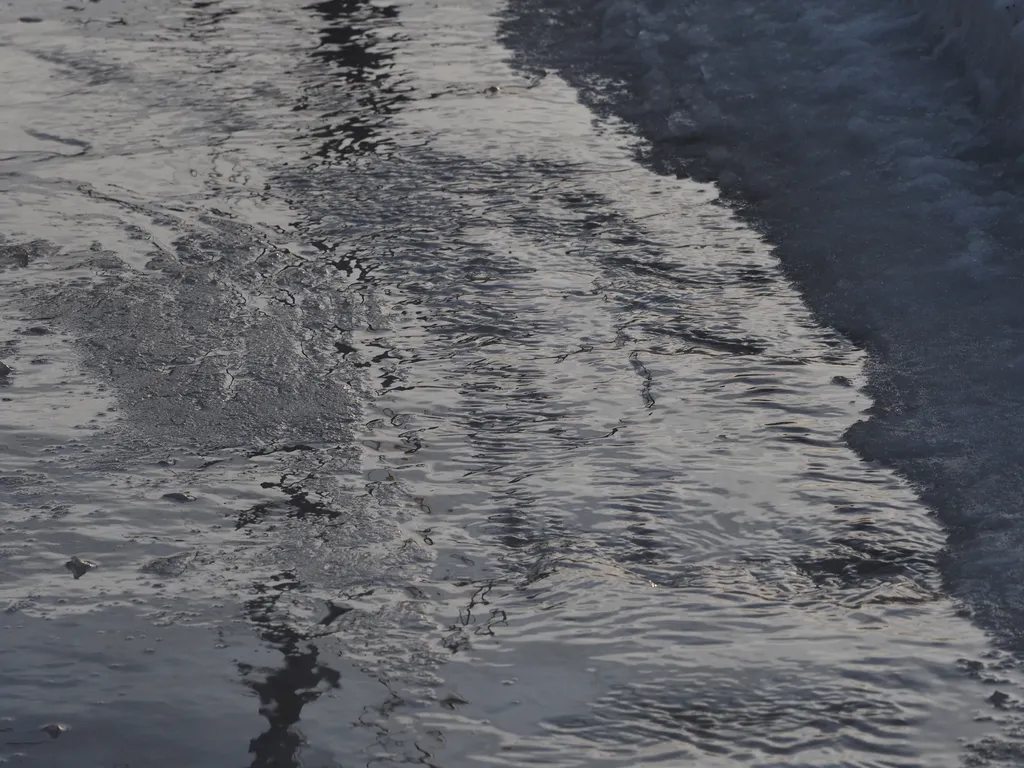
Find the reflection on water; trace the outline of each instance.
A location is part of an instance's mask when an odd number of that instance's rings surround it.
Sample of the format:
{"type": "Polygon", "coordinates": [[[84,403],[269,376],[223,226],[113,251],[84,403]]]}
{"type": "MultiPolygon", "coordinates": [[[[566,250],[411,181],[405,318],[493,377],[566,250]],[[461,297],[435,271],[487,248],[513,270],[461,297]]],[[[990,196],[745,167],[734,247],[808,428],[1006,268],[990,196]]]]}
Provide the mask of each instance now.
{"type": "Polygon", "coordinates": [[[260,596],[246,602],[245,613],[256,627],[260,637],[283,655],[283,666],[273,670],[255,670],[241,663],[238,670],[246,677],[246,685],[259,697],[261,714],[268,720],[269,728],[251,741],[249,751],[253,756],[251,768],[298,768],[302,765],[300,754],[304,741],[299,728],[303,707],[316,701],[325,689],[341,687],[341,674],[320,662],[317,647],[276,615],[277,602],[282,593],[301,586],[290,573],[280,573],[266,583],[255,584],[255,590],[260,596]],[[251,679],[258,674],[266,674],[262,679],[251,679]]]}
{"type": "Polygon", "coordinates": [[[224,19],[238,13],[239,9],[222,4],[216,0],[197,0],[190,5],[195,12],[185,17],[185,25],[197,28],[189,32],[190,36],[197,40],[217,34],[217,28],[224,19]]]}
{"type": "Polygon", "coordinates": [[[342,107],[328,108],[310,135],[314,140],[314,154],[326,163],[344,162],[352,156],[381,153],[390,143],[386,130],[387,118],[409,99],[408,90],[394,73],[394,47],[398,26],[398,9],[392,5],[382,5],[363,0],[325,0],[307,7],[329,23],[319,30],[320,43],[311,55],[325,67],[330,79],[323,80],[321,75],[316,76],[316,82],[303,90],[298,107],[306,110],[311,102],[323,104],[332,96],[341,98],[342,107]]]}
{"type": "MultiPolygon", "coordinates": [[[[366,154],[380,154],[391,142],[386,131],[386,121],[408,98],[394,74],[394,30],[397,26],[397,7],[356,0],[327,0],[306,7],[327,22],[318,31],[319,43],[310,53],[322,71],[313,70],[313,80],[303,87],[295,112],[317,107],[317,125],[303,141],[312,143],[313,155],[328,165],[366,154]],[[326,106],[336,96],[339,103],[326,106]]],[[[300,728],[303,707],[316,701],[325,687],[338,688],[341,684],[341,674],[319,662],[320,653],[313,639],[324,632],[299,633],[289,623],[287,613],[278,614],[277,604],[282,592],[302,587],[291,572],[254,585],[258,596],[244,603],[247,617],[258,627],[259,636],[282,653],[282,667],[266,671],[264,679],[252,681],[254,670],[240,666],[249,686],[259,697],[269,728],[251,742],[252,768],[298,768],[301,764],[301,751],[305,743],[300,728]]],[[[291,519],[329,522],[343,515],[322,499],[313,499],[301,480],[282,476],[278,483],[264,482],[261,487],[280,490],[288,496],[288,515],[291,519]]],[[[356,277],[363,269],[358,260],[346,255],[337,256],[324,240],[310,241],[329,265],[348,277],[356,277]]],[[[239,513],[237,528],[264,522],[274,506],[263,502],[239,513]]],[[[319,630],[351,610],[327,602],[327,614],[317,625],[319,630]]],[[[286,453],[315,450],[311,446],[299,444],[274,449],[286,453]]],[[[338,340],[333,345],[343,356],[355,350],[338,340]]]]}
{"type": "Polygon", "coordinates": [[[43,102],[16,114],[32,130],[18,158],[0,212],[20,246],[1,251],[2,318],[20,422],[9,430],[0,593],[22,625],[17,654],[32,661],[0,705],[0,716],[68,718],[80,740],[19,761],[56,768],[106,760],[105,734],[118,725],[126,748],[189,765],[195,719],[231,712],[232,728],[204,728],[232,766],[371,764],[605,766],[669,764],[958,765],[961,739],[1004,726],[969,723],[966,707],[989,712],[987,679],[1009,695],[1017,688],[1014,662],[994,655],[942,596],[935,563],[943,535],[907,486],[849,452],[841,436],[871,403],[857,390],[864,353],[812,320],[765,245],[704,188],[654,176],[633,164],[634,143],[613,124],[596,123],[556,77],[519,82],[493,44],[492,7],[324,2],[301,13],[225,0],[203,7],[153,9],[125,4],[126,23],[83,38],[21,40],[74,86],[60,99],[76,130],[55,126],[44,85],[24,75],[43,102]],[[40,668],[77,658],[73,631],[44,639],[46,620],[81,621],[88,637],[117,629],[128,605],[153,629],[123,639],[131,667],[65,674],[59,692],[32,681],[40,668]],[[88,705],[98,684],[107,699],[138,697],[155,678],[173,717],[88,705]],[[69,136],[89,150],[77,157],[53,157],[50,136],[69,136]],[[102,564],[76,581],[61,566],[74,553],[102,564]],[[179,651],[147,635],[172,631],[179,651]],[[22,333],[45,319],[54,334],[22,333]]]}

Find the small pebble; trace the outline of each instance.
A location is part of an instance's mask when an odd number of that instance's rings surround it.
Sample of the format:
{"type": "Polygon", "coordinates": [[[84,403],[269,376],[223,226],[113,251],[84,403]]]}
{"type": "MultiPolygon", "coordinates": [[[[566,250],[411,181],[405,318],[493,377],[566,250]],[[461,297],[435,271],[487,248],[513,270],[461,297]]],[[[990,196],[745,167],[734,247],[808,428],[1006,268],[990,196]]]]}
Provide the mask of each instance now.
{"type": "Polygon", "coordinates": [[[97,562],[81,558],[76,555],[65,563],[65,568],[70,571],[76,580],[80,579],[84,575],[99,565],[97,562]]]}
{"type": "Polygon", "coordinates": [[[64,733],[70,730],[69,725],[58,723],[50,723],[41,727],[40,730],[48,735],[53,739],[57,739],[64,733]]]}

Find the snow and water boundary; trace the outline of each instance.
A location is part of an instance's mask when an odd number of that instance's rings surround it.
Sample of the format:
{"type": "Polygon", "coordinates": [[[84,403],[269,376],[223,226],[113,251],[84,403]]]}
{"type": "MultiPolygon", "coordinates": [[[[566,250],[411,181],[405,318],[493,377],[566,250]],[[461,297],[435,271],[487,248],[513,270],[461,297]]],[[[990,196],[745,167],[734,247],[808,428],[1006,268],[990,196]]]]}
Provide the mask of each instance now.
{"type": "Polygon", "coordinates": [[[952,3],[887,3],[876,0],[845,0],[839,4],[751,2],[739,9],[701,0],[563,0],[559,3],[512,0],[503,29],[504,40],[524,68],[555,70],[573,84],[593,111],[625,118],[648,140],[639,159],[664,173],[714,180],[745,217],[763,231],[819,321],[842,331],[872,355],[868,388],[877,406],[848,431],[849,442],[867,459],[893,467],[910,479],[948,527],[948,589],[998,640],[1019,648],[1024,629],[1020,584],[1024,579],[1024,480],[1019,476],[1024,454],[1017,437],[1024,432],[1024,327],[1020,248],[1024,233],[1018,218],[1022,196],[1012,132],[1019,66],[1012,56],[1015,24],[998,25],[999,15],[1018,11],[993,4],[962,5],[958,32],[939,37],[943,20],[956,17],[952,3]],[[979,97],[978,72],[1007,72],[993,96],[979,97]]]}

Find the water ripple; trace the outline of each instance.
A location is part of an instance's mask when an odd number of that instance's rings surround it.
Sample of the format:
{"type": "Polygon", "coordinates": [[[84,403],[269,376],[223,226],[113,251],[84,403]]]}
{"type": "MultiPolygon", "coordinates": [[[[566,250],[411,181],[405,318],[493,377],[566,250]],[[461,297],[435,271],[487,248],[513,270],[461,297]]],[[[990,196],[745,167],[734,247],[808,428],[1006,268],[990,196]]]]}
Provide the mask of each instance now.
{"type": "MultiPolygon", "coordinates": [[[[365,763],[604,765],[743,764],[958,765],[961,739],[991,732],[964,709],[991,709],[989,677],[1011,692],[1018,678],[942,595],[937,565],[944,536],[910,487],[893,474],[852,454],[842,436],[872,403],[862,391],[864,352],[815,322],[767,246],[704,186],[656,176],[634,163],[637,140],[612,121],[595,121],[557,77],[517,78],[492,40],[494,8],[325,2],[296,13],[226,1],[162,10],[123,4],[126,24],[25,39],[17,48],[81,87],[65,104],[89,146],[83,155],[13,163],[0,214],[18,226],[0,251],[0,321],[19,421],[2,428],[9,461],[0,479],[4,510],[0,563],[15,655],[29,660],[11,696],[18,720],[64,712],[98,761],[115,710],[86,707],[91,685],[70,668],[69,636],[106,701],[158,691],[178,713],[154,734],[156,703],[117,713],[127,753],[154,749],[196,765],[190,733],[203,733],[203,753],[260,767],[365,763]],[[149,650],[123,651],[90,638],[142,625],[149,650]],[[73,552],[99,563],[77,580],[62,568],[73,552]],[[60,691],[32,682],[39,668],[61,668],[60,691]],[[131,659],[131,675],[101,671],[120,653],[131,659]],[[211,711],[223,713],[223,730],[194,725],[211,711]]],[[[69,736],[46,745],[47,765],[70,766],[84,759],[69,736]]],[[[37,135],[66,136],[39,112],[37,135]]]]}

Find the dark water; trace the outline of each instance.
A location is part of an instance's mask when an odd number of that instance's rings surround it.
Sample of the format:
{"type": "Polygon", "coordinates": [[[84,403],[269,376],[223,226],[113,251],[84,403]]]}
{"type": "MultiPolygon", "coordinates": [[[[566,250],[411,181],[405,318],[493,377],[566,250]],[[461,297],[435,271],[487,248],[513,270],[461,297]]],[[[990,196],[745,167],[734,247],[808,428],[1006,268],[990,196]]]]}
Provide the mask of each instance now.
{"type": "Polygon", "coordinates": [[[302,7],[242,2],[7,6],[3,10],[0,55],[7,78],[0,160],[0,359],[14,370],[2,384],[0,587],[5,608],[0,663],[1,761],[43,766],[656,765],[1000,765],[1018,760],[1017,660],[992,646],[945,592],[940,562],[947,532],[889,463],[864,460],[843,436],[878,407],[864,392],[866,351],[816,320],[763,238],[719,200],[716,186],[656,174],[635,160],[653,145],[606,110],[597,118],[558,73],[510,67],[540,35],[497,43],[500,5],[328,2],[302,7]],[[76,580],[63,564],[74,554],[100,563],[76,580]],[[67,724],[55,739],[39,728],[67,724]]]}

